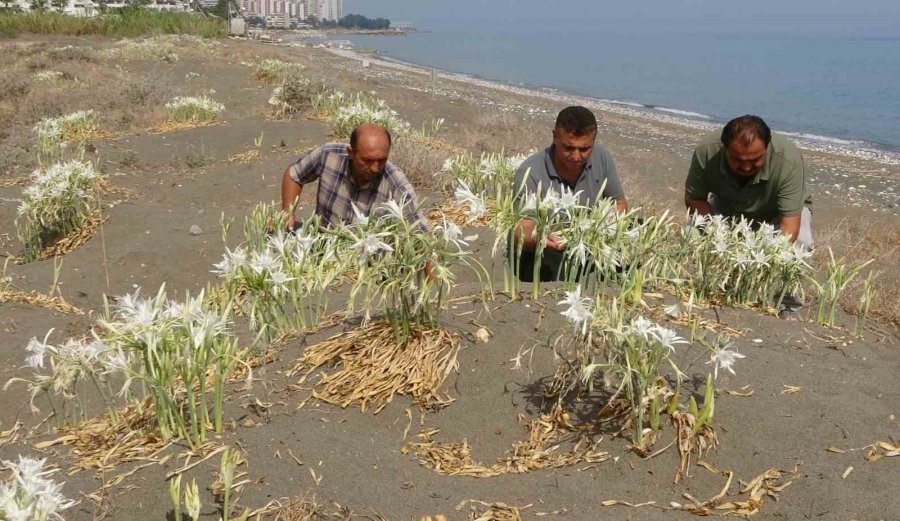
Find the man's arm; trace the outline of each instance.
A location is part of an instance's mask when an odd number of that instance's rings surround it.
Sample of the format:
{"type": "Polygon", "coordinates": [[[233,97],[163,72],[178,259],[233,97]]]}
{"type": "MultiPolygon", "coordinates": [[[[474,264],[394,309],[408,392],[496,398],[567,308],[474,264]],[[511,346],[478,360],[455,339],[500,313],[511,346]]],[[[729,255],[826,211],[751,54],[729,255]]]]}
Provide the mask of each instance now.
{"type": "Polygon", "coordinates": [[[294,209],[294,205],[302,192],[302,185],[293,180],[291,174],[291,167],[287,167],[283,175],[281,193],[281,207],[288,230],[293,228],[295,222],[294,209]]]}
{"type": "Polygon", "coordinates": [[[795,216],[782,216],[780,220],[780,229],[781,233],[790,238],[791,242],[795,242],[799,234],[801,223],[801,218],[800,214],[795,216]]]}
{"type": "Polygon", "coordinates": [[[686,196],[685,199],[685,204],[692,214],[707,215],[712,213],[712,209],[710,203],[705,199],[701,200],[695,199],[691,199],[686,196]]]}
{"type": "Polygon", "coordinates": [[[708,201],[710,190],[705,177],[706,158],[700,158],[699,149],[694,151],[689,170],[685,183],[685,193],[684,200],[686,206],[692,214],[707,215],[712,213],[712,208],[708,201]]]}
{"type": "Polygon", "coordinates": [[[777,203],[780,216],[780,231],[794,242],[798,238],[805,195],[805,163],[801,156],[800,161],[794,161],[784,164],[781,179],[782,184],[779,188],[777,196],[777,203]]]}
{"type": "Polygon", "coordinates": [[[302,185],[317,180],[322,174],[324,153],[322,147],[317,147],[300,158],[286,169],[283,175],[281,191],[282,208],[287,226],[292,229],[295,221],[295,217],[293,212],[295,202],[302,192],[302,185]]]}

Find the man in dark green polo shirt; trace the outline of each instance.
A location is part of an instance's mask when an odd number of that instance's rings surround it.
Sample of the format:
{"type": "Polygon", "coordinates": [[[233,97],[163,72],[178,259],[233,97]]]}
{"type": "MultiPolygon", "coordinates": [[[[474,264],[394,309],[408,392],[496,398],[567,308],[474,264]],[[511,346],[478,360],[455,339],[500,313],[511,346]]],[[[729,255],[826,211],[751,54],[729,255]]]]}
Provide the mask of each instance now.
{"type": "Polygon", "coordinates": [[[792,239],[807,247],[812,248],[811,220],[806,189],[807,170],[803,157],[795,145],[782,136],[772,133],[767,124],[757,116],[747,115],[731,120],[722,131],[704,138],[695,149],[685,185],[685,202],[688,208],[701,215],[718,214],[730,217],[745,217],[754,221],[770,223],[792,239]]]}
{"type": "MultiPolygon", "coordinates": [[[[601,198],[615,200],[619,211],[624,212],[628,208],[624,191],[611,154],[603,145],[596,143],[597,123],[595,116],[589,109],[579,106],[571,106],[562,110],[558,115],[552,135],[554,140],[551,145],[527,158],[517,170],[515,189],[524,188],[520,195],[533,194],[542,197],[551,189],[560,194],[564,188],[579,194],[579,204],[591,205],[601,198]],[[536,193],[540,185],[541,194],[536,193]]],[[[524,218],[516,229],[515,240],[522,243],[522,253],[519,264],[519,275],[521,280],[530,282],[533,276],[534,253],[537,246],[534,232],[535,222],[524,218]]],[[[557,280],[567,271],[562,269],[565,245],[556,235],[550,235],[546,240],[541,262],[540,277],[542,281],[557,280]]]]}

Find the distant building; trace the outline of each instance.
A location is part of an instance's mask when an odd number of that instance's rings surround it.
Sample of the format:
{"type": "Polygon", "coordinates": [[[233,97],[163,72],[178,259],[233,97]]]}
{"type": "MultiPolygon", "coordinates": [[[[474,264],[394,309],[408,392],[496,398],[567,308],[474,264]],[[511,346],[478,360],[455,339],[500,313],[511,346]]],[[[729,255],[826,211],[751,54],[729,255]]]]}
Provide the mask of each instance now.
{"type": "Polygon", "coordinates": [[[392,21],[390,24],[390,29],[395,29],[399,31],[415,31],[415,25],[410,22],[396,22],[392,21]]]}
{"type": "Polygon", "coordinates": [[[321,0],[321,7],[320,18],[323,20],[339,21],[343,16],[342,12],[343,12],[342,0],[321,0]]]}
{"type": "MultiPolygon", "coordinates": [[[[268,16],[273,15],[284,15],[288,20],[286,26],[299,21],[306,17],[306,9],[303,1],[297,0],[240,0],[240,6],[245,16],[255,16],[266,18],[268,23],[268,16]]],[[[278,22],[281,23],[280,17],[278,22]]]]}

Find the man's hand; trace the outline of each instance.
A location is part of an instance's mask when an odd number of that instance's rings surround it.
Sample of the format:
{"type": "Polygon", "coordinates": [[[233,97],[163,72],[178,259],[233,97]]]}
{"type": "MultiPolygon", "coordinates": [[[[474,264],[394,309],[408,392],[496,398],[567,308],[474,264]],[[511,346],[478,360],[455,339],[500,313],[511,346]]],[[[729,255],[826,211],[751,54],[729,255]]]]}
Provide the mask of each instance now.
{"type": "Polygon", "coordinates": [[[294,211],[295,204],[302,192],[302,186],[294,181],[291,177],[291,169],[289,166],[283,174],[281,194],[282,205],[281,206],[282,211],[285,215],[285,222],[288,228],[292,230],[295,222],[294,211]]]}
{"type": "Polygon", "coordinates": [[[561,252],[565,250],[566,246],[565,241],[561,238],[554,234],[550,234],[545,241],[545,247],[549,249],[561,252]]]}
{"type": "Polygon", "coordinates": [[[431,261],[427,261],[424,266],[423,270],[428,283],[433,283],[435,276],[435,266],[431,261]]]}
{"type": "Polygon", "coordinates": [[[712,213],[712,208],[707,200],[691,199],[685,197],[685,206],[689,209],[691,214],[704,215],[708,215],[712,213]]]}
{"type": "Polygon", "coordinates": [[[795,242],[798,237],[801,224],[801,218],[800,214],[795,216],[785,216],[780,218],[780,229],[781,233],[790,238],[791,242],[795,242]]]}

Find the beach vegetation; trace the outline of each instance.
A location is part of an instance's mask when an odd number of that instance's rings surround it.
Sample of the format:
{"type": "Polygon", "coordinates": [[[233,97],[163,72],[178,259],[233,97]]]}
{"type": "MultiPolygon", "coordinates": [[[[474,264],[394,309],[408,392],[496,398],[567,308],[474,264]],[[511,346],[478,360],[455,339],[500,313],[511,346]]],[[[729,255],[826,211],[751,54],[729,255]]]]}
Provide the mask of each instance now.
{"type": "Polygon", "coordinates": [[[165,105],[168,113],[169,122],[203,124],[213,122],[225,109],[224,105],[216,101],[204,93],[203,95],[193,97],[177,97],[165,105]]]}
{"type": "Polygon", "coordinates": [[[80,229],[99,207],[96,187],[101,178],[91,163],[74,160],[66,163],[58,163],[46,168],[40,168],[33,173],[29,185],[23,190],[23,199],[19,206],[15,223],[18,236],[24,247],[23,259],[29,261],[38,258],[44,249],[59,239],[71,235],[80,229]]]}
{"type": "MultiPolygon", "coordinates": [[[[824,281],[817,283],[819,303],[816,323],[833,327],[835,323],[835,316],[839,300],[849,285],[872,260],[860,263],[847,264],[842,260],[836,261],[832,252],[829,248],[829,255],[830,259],[826,267],[826,277],[824,281]]],[[[873,295],[872,279],[868,278],[865,284],[865,288],[861,297],[859,309],[868,313],[869,303],[873,295]]]]}
{"type": "Polygon", "coordinates": [[[72,16],[50,10],[33,10],[29,12],[18,12],[11,10],[0,10],[0,35],[15,36],[22,33],[60,34],[76,36],[104,36],[120,38],[130,38],[146,35],[162,34],[191,35],[206,38],[224,38],[227,33],[224,20],[205,16],[198,13],[183,13],[151,10],[133,6],[95,17],[82,17],[72,16]]]}
{"type": "Polygon", "coordinates": [[[283,80],[280,85],[275,88],[268,102],[275,117],[282,118],[308,111],[313,107],[313,100],[324,90],[323,86],[314,83],[307,79],[299,77],[290,77],[283,80]]]}
{"type": "Polygon", "coordinates": [[[49,478],[59,470],[48,468],[45,458],[39,460],[19,455],[18,461],[4,461],[3,465],[10,473],[10,479],[0,484],[0,519],[7,521],[21,520],[52,521],[63,521],[62,512],[74,506],[75,502],[68,499],[62,494],[63,483],[58,483],[49,478]]]}
{"type": "Polygon", "coordinates": [[[303,73],[305,67],[298,63],[285,62],[277,59],[263,59],[257,66],[254,76],[257,79],[269,83],[279,83],[291,78],[298,77],[303,73]]]}
{"type": "Polygon", "coordinates": [[[97,134],[99,130],[96,113],[92,110],[73,112],[64,116],[43,118],[34,128],[37,138],[37,145],[39,157],[45,161],[55,160],[59,157],[61,152],[60,147],[65,143],[72,143],[81,144],[97,134]]]}

